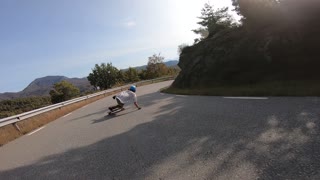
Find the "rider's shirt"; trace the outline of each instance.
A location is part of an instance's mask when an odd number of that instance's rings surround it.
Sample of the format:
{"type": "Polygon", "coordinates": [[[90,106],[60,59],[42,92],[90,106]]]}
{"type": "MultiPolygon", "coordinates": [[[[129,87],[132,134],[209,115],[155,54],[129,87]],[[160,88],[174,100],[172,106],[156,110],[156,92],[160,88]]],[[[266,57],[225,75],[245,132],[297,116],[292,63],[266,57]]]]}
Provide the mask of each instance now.
{"type": "Polygon", "coordinates": [[[125,90],[127,91],[123,91],[116,96],[121,102],[125,104],[130,103],[137,102],[137,98],[135,93],[129,90],[125,90]]]}

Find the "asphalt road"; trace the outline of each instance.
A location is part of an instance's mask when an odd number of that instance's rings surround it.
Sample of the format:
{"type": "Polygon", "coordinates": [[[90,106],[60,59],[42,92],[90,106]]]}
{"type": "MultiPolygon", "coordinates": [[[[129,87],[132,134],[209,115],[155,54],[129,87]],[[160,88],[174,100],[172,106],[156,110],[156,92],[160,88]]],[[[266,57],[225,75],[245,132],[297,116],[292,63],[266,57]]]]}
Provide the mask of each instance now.
{"type": "Polygon", "coordinates": [[[320,179],[320,140],[319,129],[320,97],[277,97],[250,99],[227,98],[221,97],[182,96],[163,94],[159,93],[159,89],[169,85],[172,81],[138,87],[138,101],[143,109],[137,110],[132,106],[115,116],[107,116],[107,107],[116,102],[111,97],[107,97],[80,109],[47,125],[43,128],[0,147],[0,179],[132,179],[264,179],[320,179]]]}

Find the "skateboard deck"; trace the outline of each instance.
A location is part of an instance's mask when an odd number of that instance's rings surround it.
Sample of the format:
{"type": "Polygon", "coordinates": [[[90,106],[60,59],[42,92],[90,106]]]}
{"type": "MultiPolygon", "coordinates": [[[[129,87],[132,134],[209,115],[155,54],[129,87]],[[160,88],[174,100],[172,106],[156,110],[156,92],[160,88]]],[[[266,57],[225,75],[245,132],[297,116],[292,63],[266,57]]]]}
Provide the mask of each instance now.
{"type": "Polygon", "coordinates": [[[115,109],[111,111],[108,112],[108,115],[114,115],[119,112],[124,111],[124,108],[122,111],[122,108],[118,108],[116,109],[115,109]]]}

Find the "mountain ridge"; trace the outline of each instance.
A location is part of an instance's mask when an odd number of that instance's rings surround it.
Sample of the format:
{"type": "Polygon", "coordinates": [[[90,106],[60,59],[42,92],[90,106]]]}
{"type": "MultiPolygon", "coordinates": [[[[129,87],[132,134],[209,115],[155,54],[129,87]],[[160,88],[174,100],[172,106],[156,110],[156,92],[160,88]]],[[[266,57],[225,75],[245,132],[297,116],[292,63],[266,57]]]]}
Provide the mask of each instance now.
{"type": "Polygon", "coordinates": [[[64,80],[72,84],[80,89],[80,93],[90,89],[92,87],[86,77],[82,78],[70,78],[63,76],[58,76],[60,75],[55,76],[49,75],[51,76],[40,77],[42,78],[37,78],[31,82],[28,86],[21,91],[17,92],[10,92],[0,93],[0,101],[2,100],[20,98],[24,97],[37,96],[48,96],[51,89],[54,84],[60,82],[64,80]]]}
{"type": "MultiPolygon", "coordinates": [[[[178,67],[177,65],[179,61],[177,60],[169,60],[163,63],[165,64],[165,65],[169,67],[177,66],[178,67]]],[[[144,65],[140,66],[131,67],[138,70],[145,70],[147,66],[148,65],[144,65]]],[[[123,71],[130,69],[128,68],[124,69],[120,69],[123,71]]]]}

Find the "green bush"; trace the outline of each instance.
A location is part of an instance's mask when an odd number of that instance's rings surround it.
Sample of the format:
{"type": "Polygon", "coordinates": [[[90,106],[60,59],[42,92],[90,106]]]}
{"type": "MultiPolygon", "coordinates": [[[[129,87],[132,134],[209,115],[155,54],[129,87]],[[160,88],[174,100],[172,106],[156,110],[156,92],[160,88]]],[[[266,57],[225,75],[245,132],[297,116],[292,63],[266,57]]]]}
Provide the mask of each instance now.
{"type": "Polygon", "coordinates": [[[36,97],[20,98],[12,100],[6,100],[0,101],[0,118],[3,118],[11,116],[18,114],[36,109],[50,105],[51,105],[51,98],[46,96],[44,97],[36,97]]]}

